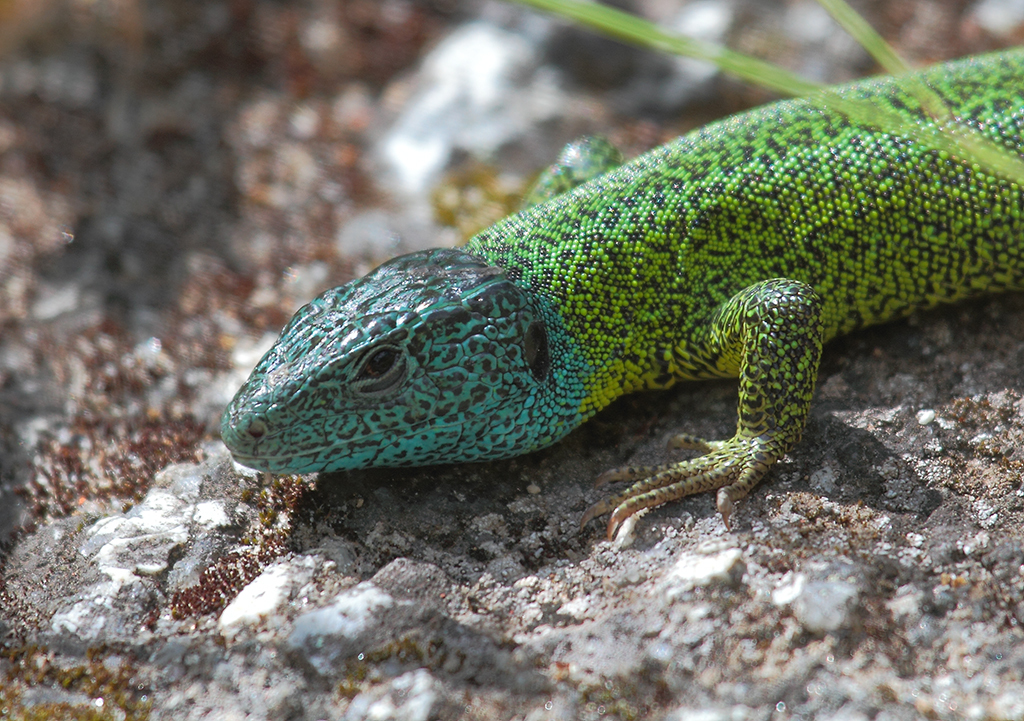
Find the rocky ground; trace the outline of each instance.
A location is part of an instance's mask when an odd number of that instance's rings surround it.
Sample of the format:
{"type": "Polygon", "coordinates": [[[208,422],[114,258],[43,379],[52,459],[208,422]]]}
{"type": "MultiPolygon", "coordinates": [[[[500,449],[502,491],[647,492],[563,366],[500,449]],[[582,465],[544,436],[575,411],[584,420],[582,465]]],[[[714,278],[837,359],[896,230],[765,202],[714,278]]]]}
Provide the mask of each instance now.
{"type": "MultiPolygon", "coordinates": [[[[610,466],[666,459],[665,440],[675,431],[724,438],[735,424],[735,383],[705,383],[624,399],[555,447],[517,460],[467,466],[270,478],[234,465],[217,437],[219,412],[293,310],[320,291],[360,274],[396,252],[455,242],[513,208],[519,193],[565,141],[585,132],[604,132],[632,155],[715,117],[770,97],[696,65],[627,49],[509,5],[448,0],[170,2],[49,0],[0,5],[0,526],[0,718],[141,719],[912,719],[1024,719],[1024,297],[1011,295],[931,312],[834,342],[827,348],[806,439],[738,509],[727,531],[707,494],[653,510],[606,542],[602,524],[577,525],[583,510],[601,497],[591,481],[610,466]]],[[[663,24],[771,58],[813,78],[834,83],[872,70],[868,58],[810,2],[649,2],[630,6],[663,24]]],[[[907,2],[858,6],[906,56],[923,63],[1014,44],[1024,35],[1024,11],[1015,2],[907,2]]]]}

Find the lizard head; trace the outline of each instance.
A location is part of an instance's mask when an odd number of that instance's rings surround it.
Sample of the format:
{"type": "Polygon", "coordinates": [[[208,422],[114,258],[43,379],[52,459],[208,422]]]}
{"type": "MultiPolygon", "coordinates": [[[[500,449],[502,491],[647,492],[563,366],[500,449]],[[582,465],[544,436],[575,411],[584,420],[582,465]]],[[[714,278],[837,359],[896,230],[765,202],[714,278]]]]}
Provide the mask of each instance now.
{"type": "Polygon", "coordinates": [[[560,379],[573,378],[552,363],[570,351],[566,335],[543,303],[497,268],[463,251],[442,249],[414,253],[391,260],[362,278],[324,293],[297,312],[226,409],[221,424],[222,438],[239,463],[261,470],[285,473],[346,470],[374,466],[403,466],[509,457],[553,443],[578,424],[579,390],[568,380],[569,388],[560,388],[560,379]]]}

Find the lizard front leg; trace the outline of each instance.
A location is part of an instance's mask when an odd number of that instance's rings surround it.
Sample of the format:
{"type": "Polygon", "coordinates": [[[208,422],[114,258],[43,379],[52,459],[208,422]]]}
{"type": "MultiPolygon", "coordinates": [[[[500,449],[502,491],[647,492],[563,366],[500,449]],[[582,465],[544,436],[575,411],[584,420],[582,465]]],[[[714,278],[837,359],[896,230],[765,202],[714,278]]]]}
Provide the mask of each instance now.
{"type": "Polygon", "coordinates": [[[816,379],[823,340],[822,301],[812,287],[803,282],[782,278],[763,281],[745,288],[720,306],[706,327],[703,337],[690,345],[682,360],[709,375],[739,375],[738,429],[730,440],[708,441],[683,435],[675,437],[669,445],[702,451],[705,455],[689,460],[652,467],[622,468],[607,472],[598,479],[598,486],[611,481],[640,480],[623,493],[595,504],[583,514],[582,524],[611,511],[607,535],[611,539],[622,521],[639,511],[696,493],[717,489],[717,507],[727,527],[735,501],[744,497],[762,479],[772,465],[798,442],[805,426],[816,379]]]}

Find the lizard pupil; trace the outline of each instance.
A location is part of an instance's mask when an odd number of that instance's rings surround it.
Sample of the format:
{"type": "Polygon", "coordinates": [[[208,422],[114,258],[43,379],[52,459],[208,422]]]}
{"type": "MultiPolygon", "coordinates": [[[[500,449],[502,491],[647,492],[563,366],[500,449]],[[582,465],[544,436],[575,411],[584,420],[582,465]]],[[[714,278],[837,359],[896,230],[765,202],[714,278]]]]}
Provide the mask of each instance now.
{"type": "Polygon", "coordinates": [[[384,347],[368,350],[351,386],[354,391],[363,395],[377,396],[395,389],[406,379],[406,354],[392,345],[385,345],[384,347]]]}
{"type": "Polygon", "coordinates": [[[381,348],[371,354],[363,366],[358,375],[357,380],[371,380],[381,378],[392,368],[400,353],[395,349],[391,348],[381,348]]]}
{"type": "Polygon", "coordinates": [[[386,346],[368,352],[356,377],[351,387],[355,392],[365,396],[378,396],[389,392],[399,387],[405,379],[407,367],[405,356],[401,350],[392,346],[386,346]]]}
{"type": "Polygon", "coordinates": [[[545,379],[550,368],[550,358],[547,335],[543,322],[534,322],[528,327],[524,340],[524,350],[526,360],[532,374],[536,380],[541,381],[545,379]]]}

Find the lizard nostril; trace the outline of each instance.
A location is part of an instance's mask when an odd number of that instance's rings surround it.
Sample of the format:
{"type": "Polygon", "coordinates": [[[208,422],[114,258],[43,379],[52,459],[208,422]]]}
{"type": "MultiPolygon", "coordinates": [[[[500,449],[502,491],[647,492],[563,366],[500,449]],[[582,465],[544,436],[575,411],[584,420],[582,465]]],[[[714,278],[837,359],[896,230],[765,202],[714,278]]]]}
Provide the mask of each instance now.
{"type": "Polygon", "coordinates": [[[263,421],[257,420],[251,422],[245,432],[254,440],[258,440],[264,436],[267,430],[266,425],[263,421]]]}

